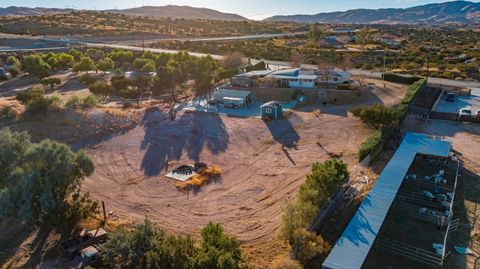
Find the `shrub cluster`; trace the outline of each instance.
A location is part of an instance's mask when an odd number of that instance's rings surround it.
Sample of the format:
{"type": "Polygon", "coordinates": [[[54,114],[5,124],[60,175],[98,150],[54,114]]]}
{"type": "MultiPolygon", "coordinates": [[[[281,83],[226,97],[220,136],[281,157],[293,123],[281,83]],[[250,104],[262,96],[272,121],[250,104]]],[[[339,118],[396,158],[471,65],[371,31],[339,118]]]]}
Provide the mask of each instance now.
{"type": "Polygon", "coordinates": [[[57,109],[61,108],[63,102],[58,96],[46,97],[44,88],[36,86],[30,89],[18,92],[16,96],[17,100],[26,107],[26,111],[30,113],[43,112],[45,113],[48,109],[57,109]]]}
{"type": "Polygon", "coordinates": [[[225,233],[220,225],[211,222],[202,229],[201,234],[201,241],[197,243],[193,238],[189,237],[169,235],[155,225],[150,220],[146,219],[143,223],[138,224],[131,230],[122,227],[110,235],[108,242],[101,247],[104,258],[107,264],[113,268],[147,268],[204,269],[232,269],[243,268],[242,263],[243,259],[239,241],[231,237],[225,233]]]}
{"type": "Polygon", "coordinates": [[[315,163],[312,167],[311,173],[307,175],[306,181],[301,185],[297,199],[294,204],[288,204],[283,213],[280,236],[294,246],[294,253],[296,258],[304,265],[310,264],[322,255],[327,253],[330,249],[329,244],[320,236],[304,229],[312,223],[322,207],[334,193],[334,192],[340,188],[344,181],[348,176],[347,165],[340,160],[336,159],[330,159],[322,163],[315,163]]]}
{"type": "Polygon", "coordinates": [[[387,107],[382,104],[374,104],[374,105],[356,108],[351,111],[353,115],[361,119],[365,123],[371,127],[376,129],[383,128],[388,128],[398,124],[398,114],[396,110],[392,108],[387,107]]]}
{"type": "Polygon", "coordinates": [[[0,133],[0,192],[0,219],[8,217],[17,218],[32,223],[43,223],[61,226],[67,228],[79,220],[95,214],[97,209],[97,203],[90,199],[88,195],[80,193],[80,186],[83,178],[92,174],[94,170],[94,165],[90,158],[82,150],[74,154],[67,145],[48,140],[44,140],[39,143],[32,143],[29,136],[26,132],[20,133],[14,133],[7,129],[2,129],[0,133]]]}
{"type": "Polygon", "coordinates": [[[367,107],[362,107],[353,109],[352,112],[355,116],[360,118],[363,122],[378,130],[359,147],[358,156],[360,162],[369,155],[372,154],[372,160],[376,160],[384,148],[393,133],[393,128],[401,123],[407,115],[408,106],[412,101],[417,92],[425,85],[426,81],[425,79],[420,79],[412,84],[408,89],[400,104],[396,109],[388,108],[381,104],[377,104],[367,107]]]}
{"type": "Polygon", "coordinates": [[[87,108],[91,108],[95,107],[98,103],[98,100],[96,96],[92,94],[81,99],[79,96],[73,96],[69,98],[65,105],[66,107],[77,108],[82,107],[87,108]]]}
{"type": "Polygon", "coordinates": [[[407,84],[409,85],[414,83],[424,78],[420,77],[414,76],[404,76],[396,74],[390,73],[385,73],[387,74],[383,74],[383,79],[387,81],[405,84],[407,84]]]}

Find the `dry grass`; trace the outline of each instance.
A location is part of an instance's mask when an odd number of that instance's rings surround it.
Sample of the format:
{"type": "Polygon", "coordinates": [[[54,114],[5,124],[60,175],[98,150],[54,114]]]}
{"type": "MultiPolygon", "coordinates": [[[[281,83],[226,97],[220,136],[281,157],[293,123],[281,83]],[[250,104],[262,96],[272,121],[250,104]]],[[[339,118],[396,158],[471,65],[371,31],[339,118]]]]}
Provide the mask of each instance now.
{"type": "Polygon", "coordinates": [[[210,166],[205,169],[201,169],[194,174],[190,180],[184,182],[180,182],[175,185],[179,189],[186,189],[192,187],[200,187],[206,184],[210,181],[210,179],[220,176],[222,174],[222,170],[219,166],[214,165],[210,166]]]}
{"type": "Polygon", "coordinates": [[[76,225],[76,229],[81,229],[86,228],[84,229],[91,230],[96,229],[100,227],[103,227],[106,231],[111,232],[115,231],[118,228],[122,226],[128,226],[132,224],[131,222],[125,220],[121,220],[117,218],[115,218],[111,216],[107,216],[107,221],[104,226],[103,223],[103,214],[101,213],[95,216],[81,221],[76,225]]]}

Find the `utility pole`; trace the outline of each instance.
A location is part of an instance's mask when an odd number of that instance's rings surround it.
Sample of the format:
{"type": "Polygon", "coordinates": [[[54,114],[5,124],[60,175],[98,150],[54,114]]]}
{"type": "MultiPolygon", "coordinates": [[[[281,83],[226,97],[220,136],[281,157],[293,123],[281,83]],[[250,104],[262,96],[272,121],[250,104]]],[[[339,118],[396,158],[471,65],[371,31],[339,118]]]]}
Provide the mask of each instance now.
{"type": "Polygon", "coordinates": [[[429,55],[427,55],[426,64],[426,72],[427,76],[426,78],[426,82],[428,82],[428,79],[430,75],[429,72],[429,55]]]}
{"type": "Polygon", "coordinates": [[[142,25],[141,31],[142,45],[142,49],[144,53],[145,51],[144,36],[143,33],[143,27],[142,25]]]}
{"type": "Polygon", "coordinates": [[[385,80],[386,68],[386,57],[387,53],[386,48],[384,48],[384,52],[383,63],[383,77],[385,80]]]}

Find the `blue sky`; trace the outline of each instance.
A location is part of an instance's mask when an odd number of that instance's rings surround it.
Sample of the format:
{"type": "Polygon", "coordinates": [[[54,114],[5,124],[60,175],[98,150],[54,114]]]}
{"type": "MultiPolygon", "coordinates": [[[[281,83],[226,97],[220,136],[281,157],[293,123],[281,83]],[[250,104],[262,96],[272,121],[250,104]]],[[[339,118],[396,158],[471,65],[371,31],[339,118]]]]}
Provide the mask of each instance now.
{"type": "Polygon", "coordinates": [[[225,12],[236,13],[251,19],[262,19],[273,15],[304,14],[313,14],[322,12],[341,11],[358,8],[370,8],[407,7],[437,2],[445,2],[447,1],[415,0],[339,0],[335,1],[329,0],[179,0],[175,1],[169,0],[120,0],[110,1],[106,0],[102,1],[94,0],[0,0],[0,6],[5,7],[13,5],[17,6],[42,7],[57,7],[59,8],[72,7],[79,9],[103,9],[126,8],[135,7],[145,5],[188,5],[198,7],[205,7],[219,10],[225,12]]]}

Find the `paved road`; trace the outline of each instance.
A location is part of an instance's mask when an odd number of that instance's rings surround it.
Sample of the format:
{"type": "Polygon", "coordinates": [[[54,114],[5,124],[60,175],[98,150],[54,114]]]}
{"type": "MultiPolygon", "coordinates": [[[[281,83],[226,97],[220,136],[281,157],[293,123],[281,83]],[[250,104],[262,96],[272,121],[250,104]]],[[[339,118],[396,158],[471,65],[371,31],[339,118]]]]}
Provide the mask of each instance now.
{"type": "MultiPolygon", "coordinates": [[[[246,40],[267,39],[275,37],[283,37],[294,36],[308,33],[306,32],[296,32],[294,33],[267,34],[251,35],[236,36],[222,37],[198,37],[200,38],[183,37],[169,38],[171,37],[163,38],[148,38],[144,39],[144,43],[147,44],[153,43],[161,41],[188,41],[192,42],[209,41],[225,41],[242,40],[246,40]]],[[[135,45],[140,44],[143,42],[137,38],[134,40],[127,40],[103,42],[101,43],[106,43],[126,45],[135,45]]],[[[98,43],[93,39],[76,39],[79,41],[84,41],[92,43],[98,43]]]]}

